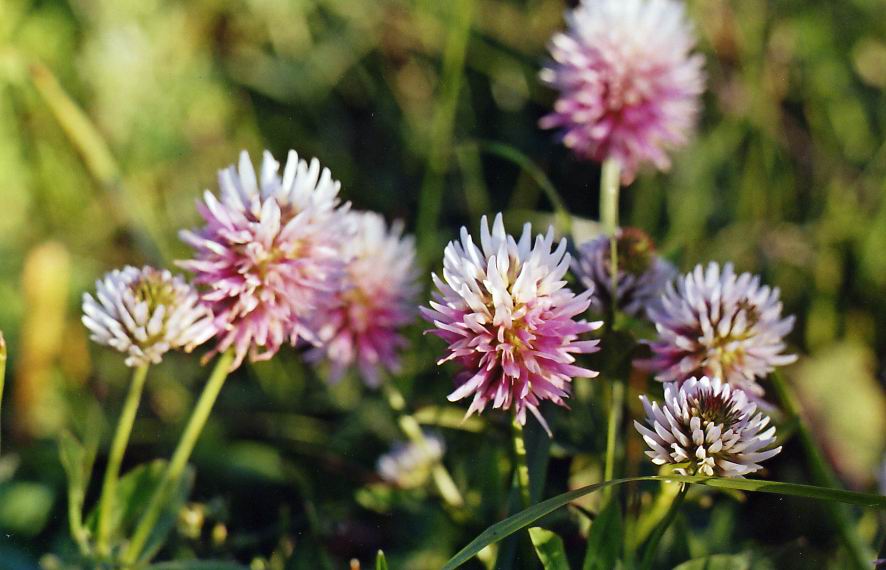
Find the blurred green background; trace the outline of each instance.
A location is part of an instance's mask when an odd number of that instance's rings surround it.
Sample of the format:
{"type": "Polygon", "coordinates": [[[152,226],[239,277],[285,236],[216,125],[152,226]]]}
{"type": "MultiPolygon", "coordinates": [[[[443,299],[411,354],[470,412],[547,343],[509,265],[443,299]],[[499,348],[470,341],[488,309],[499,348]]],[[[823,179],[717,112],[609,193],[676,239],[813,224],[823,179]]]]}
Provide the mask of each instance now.
{"type": "MultiPolygon", "coordinates": [[[[32,568],[44,553],[67,551],[64,478],[56,453],[55,438],[65,428],[87,435],[115,421],[128,376],[118,355],[91,346],[79,321],[80,297],[103,272],[126,263],[167,265],[187,255],[176,230],[198,224],[194,202],[241,149],[316,156],[342,181],[344,198],[417,228],[423,274],[438,266],[443,246],[463,224],[474,230],[481,214],[504,210],[509,220],[547,220],[552,209],[535,168],[547,174],[569,211],[579,218],[596,218],[599,167],[573,158],[535,125],[554,98],[536,79],[549,36],[562,25],[563,2],[556,0],[377,0],[202,0],[186,3],[157,0],[0,1],[0,326],[11,344],[0,474],[0,568],[32,568]]],[[[622,196],[622,221],[645,228],[659,240],[661,250],[684,270],[707,260],[730,261],[781,288],[786,311],[799,317],[789,343],[805,357],[788,371],[809,411],[811,425],[846,486],[875,489],[886,440],[886,136],[886,4],[881,0],[694,0],[687,4],[697,27],[709,78],[700,133],[667,174],[644,173],[622,196]]],[[[461,409],[442,407],[450,385],[447,373],[432,366],[441,345],[421,338],[416,324],[402,384],[428,423],[447,423],[448,461],[475,512],[456,521],[421,492],[395,493],[373,486],[375,458],[400,436],[381,397],[364,391],[354,378],[330,389],[289,350],[271,363],[246,368],[229,383],[194,459],[199,474],[194,499],[213,513],[197,539],[178,531],[165,556],[278,557],[296,567],[342,567],[351,556],[367,562],[381,546],[398,568],[434,568],[504,512],[508,480],[508,446],[501,418],[484,416],[490,434],[471,433],[477,424],[458,425],[461,409]]],[[[842,553],[817,504],[756,498],[710,502],[701,497],[692,510],[685,557],[752,548],[781,568],[840,567],[842,553]]],[[[195,359],[174,356],[154,370],[126,466],[168,455],[204,374],[195,359]]],[[[590,392],[569,413],[557,411],[548,494],[600,476],[593,456],[601,450],[602,412],[590,392]]],[[[771,469],[782,480],[809,481],[802,455],[792,442],[771,469]]],[[[563,511],[560,522],[567,544],[581,543],[575,512],[563,511]]],[[[873,542],[877,522],[870,512],[861,519],[862,531],[873,542]]],[[[636,444],[631,455],[635,471],[643,463],[636,444]]]]}

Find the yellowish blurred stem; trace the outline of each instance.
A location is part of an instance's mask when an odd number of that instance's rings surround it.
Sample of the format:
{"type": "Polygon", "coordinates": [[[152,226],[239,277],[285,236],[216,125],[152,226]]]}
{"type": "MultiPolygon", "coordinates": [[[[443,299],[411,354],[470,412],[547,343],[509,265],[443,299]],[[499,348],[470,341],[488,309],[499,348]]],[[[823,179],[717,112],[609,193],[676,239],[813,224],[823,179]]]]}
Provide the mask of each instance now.
{"type": "MultiPolygon", "coordinates": [[[[603,231],[610,236],[611,285],[609,319],[609,329],[614,327],[617,309],[618,265],[616,236],[619,216],[620,164],[613,159],[608,159],[603,164],[601,176],[600,201],[600,212],[603,231]]],[[[619,443],[618,430],[620,425],[624,398],[624,383],[617,379],[612,379],[610,383],[610,402],[607,426],[607,441],[604,470],[604,480],[608,481],[615,477],[615,466],[619,443]]],[[[604,493],[604,500],[609,498],[612,492],[611,488],[605,488],[604,493]]]]}
{"type": "MultiPolygon", "coordinates": [[[[414,416],[406,412],[406,402],[401,392],[389,381],[382,384],[382,390],[391,408],[398,416],[398,425],[406,437],[414,444],[426,449],[428,444],[426,437],[419,423],[414,416]]],[[[458,508],[464,506],[464,500],[449,472],[441,462],[437,462],[432,469],[432,477],[439,493],[443,499],[448,505],[458,508]]]]}
{"type": "Polygon", "coordinates": [[[149,366],[148,364],[143,364],[134,369],[127,396],[118,423],[111,447],[103,483],[98,512],[96,550],[100,556],[107,556],[110,552],[109,541],[112,515],[121,465],[128,443],[141,398],[149,366]]]}
{"type": "Polygon", "coordinates": [[[523,509],[529,508],[532,504],[531,495],[529,474],[525,441],[524,430],[522,425],[515,416],[512,420],[512,428],[513,442],[515,457],[515,473],[523,509]]]}
{"type": "Polygon", "coordinates": [[[167,502],[171,491],[179,481],[200,435],[206,423],[218,396],[230,371],[234,358],[234,351],[230,349],[219,357],[187,424],[176,449],[159,482],[122,558],[123,565],[132,565],[137,562],[167,502]]]}
{"type": "MultiPolygon", "coordinates": [[[[834,488],[843,488],[839,480],[823,455],[803,416],[800,402],[793,390],[778,372],[774,372],[770,377],[772,385],[787,415],[796,419],[796,431],[809,462],[814,482],[819,485],[834,488]]],[[[836,503],[826,502],[825,507],[845,547],[849,553],[854,567],[860,570],[868,567],[875,554],[863,542],[854,526],[848,506],[836,503]]]]}
{"type": "Polygon", "coordinates": [[[4,337],[2,331],[0,331],[0,453],[2,453],[2,409],[3,395],[5,380],[5,376],[7,357],[7,349],[4,337]]]}

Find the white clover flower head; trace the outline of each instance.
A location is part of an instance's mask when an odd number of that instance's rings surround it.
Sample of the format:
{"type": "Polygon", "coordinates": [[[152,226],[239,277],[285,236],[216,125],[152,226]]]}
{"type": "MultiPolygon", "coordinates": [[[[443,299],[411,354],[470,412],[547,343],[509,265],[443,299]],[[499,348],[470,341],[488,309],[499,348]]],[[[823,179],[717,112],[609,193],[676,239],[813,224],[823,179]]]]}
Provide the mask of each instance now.
{"type": "Polygon", "coordinates": [[[675,383],[666,383],[663,403],[649,402],[646,396],[640,396],[646,415],[646,426],[635,420],[634,425],[650,448],[646,453],[656,465],[673,464],[682,465],[674,470],[681,475],[743,477],[761,469],[760,463],[778,454],[782,447],[771,447],[775,440],[775,427],[767,427],[771,419],[757,410],[756,404],[748,399],[744,391],[736,389],[717,378],[704,377],[697,379],[692,377],[679,386],[675,383]]]}
{"type": "Polygon", "coordinates": [[[722,268],[716,263],[710,263],[706,270],[699,265],[690,273],[677,280],[676,285],[669,283],[660,303],[650,308],[649,315],[658,330],[658,339],[650,344],[654,356],[640,365],[657,373],[656,379],[663,382],[681,382],[689,377],[706,375],[719,378],[756,396],[762,395],[764,389],[756,382],[778,367],[794,362],[797,355],[786,355],[784,338],[793,328],[794,316],[783,318],[778,289],[761,285],[759,277],[746,273],[736,276],[730,263],[722,268]]]}
{"type": "Polygon", "coordinates": [[[140,268],[128,266],[112,271],[96,282],[96,296],[84,293],[82,321],[92,334],[90,338],[97,343],[111,347],[127,355],[125,362],[130,367],[159,362],[167,351],[177,349],[189,351],[213,337],[216,331],[211,310],[201,303],[197,291],[180,276],[171,274],[168,270],[160,270],[147,266],[140,268]]]}
{"type": "Polygon", "coordinates": [[[306,162],[291,150],[281,176],[278,172],[280,165],[268,151],[264,153],[260,174],[256,175],[248,154],[244,151],[236,168],[232,166],[219,172],[220,200],[208,190],[198,208],[206,224],[199,231],[181,231],[181,239],[195,250],[195,258],[178,264],[195,274],[194,282],[202,288],[202,298],[215,312],[219,332],[218,352],[234,347],[236,357],[232,367],[237,368],[247,355],[254,361],[270,359],[286,341],[294,345],[300,339],[316,342],[305,322],[311,315],[330,306],[341,288],[345,265],[340,246],[349,237],[344,216],[348,206],[340,206],[338,196],[340,185],[316,159],[306,162]]]}
{"type": "Polygon", "coordinates": [[[449,343],[447,354],[438,364],[453,360],[463,369],[456,377],[457,389],[448,396],[450,401],[473,397],[466,415],[483,411],[490,403],[493,408],[509,410],[513,405],[517,421],[524,425],[528,409],[550,433],[538,408],[545,399],[565,407],[573,377],[594,377],[599,374],[576,364],[575,354],[597,352],[599,340],[579,340],[579,335],[598,329],[602,323],[574,319],[586,311],[590,302],[590,290],[577,295],[567,288],[564,278],[570,263],[564,238],[554,250],[554,233],[551,227],[545,236],[538,235],[533,243],[530,223],[526,224],[519,241],[505,232],[500,213],[495,219],[491,233],[485,215],[481,221],[480,248],[476,246],[466,229],[462,228],[460,241],[451,241],[444,251],[443,280],[432,274],[437,289],[429,308],[422,307],[423,316],[435,326],[429,331],[449,343]]]}
{"type": "Polygon", "coordinates": [[[696,40],[682,3],[676,0],[582,0],[576,8],[566,13],[567,30],[554,36],[549,45],[552,61],[540,72],[541,81],[560,92],[552,112],[541,120],[540,127],[560,129],[563,144],[582,157],[600,161],[613,158],[621,164],[623,183],[630,183],[641,163],[653,163],[660,171],[670,167],[669,151],[685,145],[694,128],[700,105],[699,98],[704,89],[703,58],[692,53],[696,40]]]}
{"type": "MultiPolygon", "coordinates": [[[[671,263],[657,255],[654,243],[648,234],[637,228],[619,228],[616,233],[618,274],[616,300],[617,307],[626,314],[633,316],[645,316],[648,309],[658,302],[667,285],[676,275],[676,270],[671,263]]],[[[611,253],[609,236],[601,235],[578,246],[572,269],[583,285],[594,292],[591,298],[591,308],[602,315],[612,302],[611,253]]]]}
{"type": "Polygon", "coordinates": [[[408,489],[418,488],[425,484],[435,465],[441,461],[445,451],[445,444],[441,437],[435,434],[425,432],[424,442],[420,443],[413,442],[398,442],[392,447],[391,451],[379,458],[377,462],[377,472],[384,481],[401,488],[408,489]]]}
{"type": "Polygon", "coordinates": [[[400,329],[412,321],[415,315],[415,300],[419,290],[415,260],[415,246],[413,237],[403,235],[403,224],[398,222],[388,226],[382,216],[373,212],[349,212],[346,219],[352,228],[351,236],[343,246],[342,254],[347,260],[344,285],[332,307],[318,315],[312,324],[312,329],[320,344],[308,353],[308,359],[314,361],[327,361],[331,364],[330,381],[336,381],[350,366],[356,366],[364,382],[371,387],[378,387],[382,370],[396,373],[399,369],[399,351],[407,345],[406,339],[400,334],[400,329]]]}

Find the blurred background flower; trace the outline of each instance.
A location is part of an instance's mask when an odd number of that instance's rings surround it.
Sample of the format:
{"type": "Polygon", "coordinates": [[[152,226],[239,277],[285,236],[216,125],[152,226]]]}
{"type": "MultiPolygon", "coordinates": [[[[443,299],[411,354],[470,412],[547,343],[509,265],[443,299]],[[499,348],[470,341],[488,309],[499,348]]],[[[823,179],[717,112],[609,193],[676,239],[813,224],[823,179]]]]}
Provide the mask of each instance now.
{"type": "Polygon", "coordinates": [[[382,215],[372,212],[349,212],[347,221],[350,226],[349,235],[341,250],[346,266],[343,287],[330,307],[314,317],[311,328],[320,345],[307,354],[308,360],[317,361],[325,360],[331,365],[327,375],[330,381],[338,381],[348,368],[355,365],[365,383],[373,388],[379,385],[382,371],[397,373],[400,369],[399,352],[408,345],[400,330],[417,316],[415,305],[419,289],[414,240],[411,236],[403,236],[403,222],[397,222],[388,227],[382,215]]]}
{"type": "Polygon", "coordinates": [[[618,270],[617,293],[613,295],[611,268],[611,250],[609,237],[604,235],[596,237],[579,245],[571,269],[584,286],[593,291],[590,307],[602,316],[615,300],[617,308],[629,315],[645,317],[648,309],[658,304],[668,282],[676,277],[676,271],[672,264],[658,255],[652,238],[639,228],[619,228],[616,233],[618,270]]]}
{"type": "Polygon", "coordinates": [[[422,444],[411,442],[402,442],[395,444],[389,452],[378,458],[377,465],[377,472],[383,480],[391,484],[404,489],[411,489],[419,487],[427,482],[431,474],[432,469],[443,457],[445,450],[445,443],[440,437],[434,434],[426,433],[422,444]]]}
{"type": "Polygon", "coordinates": [[[560,137],[563,143],[580,157],[599,161],[614,159],[622,166],[624,183],[631,183],[641,163],[650,163],[662,171],[670,168],[669,150],[686,144],[697,119],[700,96],[704,88],[703,57],[691,53],[696,41],[682,3],[676,0],[581,0],[575,9],[566,13],[567,31],[553,35],[549,48],[553,61],[541,71],[541,80],[560,92],[553,111],[541,119],[540,127],[561,129],[560,137]]]}

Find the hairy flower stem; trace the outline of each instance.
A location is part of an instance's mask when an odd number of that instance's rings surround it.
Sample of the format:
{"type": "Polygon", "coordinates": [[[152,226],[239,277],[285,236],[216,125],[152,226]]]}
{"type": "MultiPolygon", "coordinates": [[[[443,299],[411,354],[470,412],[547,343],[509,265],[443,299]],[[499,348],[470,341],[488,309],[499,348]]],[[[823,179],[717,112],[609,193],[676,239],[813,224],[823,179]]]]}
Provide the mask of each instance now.
{"type": "Polygon", "coordinates": [[[136,528],[131,541],[123,555],[122,561],[124,565],[131,565],[136,563],[163,510],[167,505],[170,492],[180,480],[189,458],[204,427],[221,389],[229,373],[235,354],[234,349],[229,349],[219,357],[187,424],[176,449],[159,482],[136,528]]]}
{"type": "Polygon", "coordinates": [[[664,534],[675,518],[678,511],[683,503],[689,487],[687,483],[682,483],[678,492],[664,518],[652,533],[644,553],[642,561],[640,566],[641,570],[649,570],[652,566],[659,543],[664,534]]]}
{"type": "Polygon", "coordinates": [[[128,392],[112,442],[104,477],[98,510],[96,550],[100,556],[107,556],[109,552],[109,540],[111,529],[111,521],[121,464],[126,450],[141,398],[148,370],[150,364],[142,364],[134,369],[128,392]]]}
{"type": "MultiPolygon", "coordinates": [[[[406,403],[404,396],[391,382],[383,382],[382,389],[391,409],[398,415],[398,425],[406,437],[413,443],[426,450],[428,444],[424,433],[415,417],[405,411],[406,403]]],[[[459,508],[464,506],[464,501],[462,496],[451,476],[442,462],[437,462],[432,469],[432,477],[440,495],[447,504],[453,507],[459,508]]]]}
{"type": "MultiPolygon", "coordinates": [[[[819,485],[838,489],[842,486],[821,451],[803,416],[800,403],[796,395],[779,372],[773,372],[770,377],[773,388],[787,415],[796,420],[796,430],[810,465],[814,482],[819,485]]],[[[869,568],[873,553],[863,542],[854,528],[850,512],[845,505],[827,502],[826,509],[844,544],[851,557],[854,567],[858,569],[869,568]]]]}
{"type": "MultiPolygon", "coordinates": [[[[616,232],[618,227],[620,176],[620,165],[615,159],[607,159],[603,164],[601,176],[600,201],[600,217],[603,231],[610,236],[611,286],[609,320],[609,330],[614,326],[617,312],[618,260],[616,232]]],[[[615,476],[615,466],[619,441],[618,433],[624,400],[624,383],[617,379],[610,381],[610,402],[607,429],[607,442],[604,472],[604,480],[612,480],[615,476]]],[[[604,498],[608,498],[612,491],[607,488],[604,492],[604,498]]]]}
{"type": "Polygon", "coordinates": [[[522,508],[526,509],[530,507],[532,503],[531,496],[529,474],[523,426],[519,423],[515,417],[512,421],[512,430],[515,459],[515,471],[516,479],[520,493],[522,508]]]}

